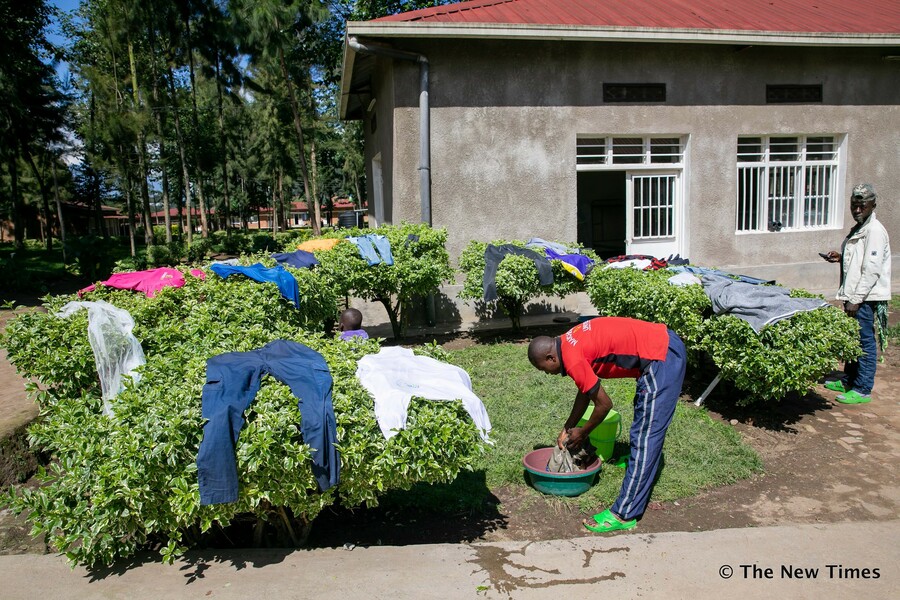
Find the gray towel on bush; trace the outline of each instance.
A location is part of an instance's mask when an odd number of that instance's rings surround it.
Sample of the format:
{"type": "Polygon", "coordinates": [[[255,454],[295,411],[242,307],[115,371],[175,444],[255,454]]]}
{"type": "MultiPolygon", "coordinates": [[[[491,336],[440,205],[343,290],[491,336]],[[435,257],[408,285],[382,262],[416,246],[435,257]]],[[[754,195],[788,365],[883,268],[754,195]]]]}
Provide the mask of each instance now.
{"type": "Polygon", "coordinates": [[[789,296],[790,290],[780,286],[757,285],[745,283],[721,276],[704,274],[702,280],[704,290],[711,302],[715,314],[730,314],[748,322],[758,334],[764,326],[790,317],[799,312],[813,310],[827,305],[826,301],[815,298],[793,298],[789,296]]]}

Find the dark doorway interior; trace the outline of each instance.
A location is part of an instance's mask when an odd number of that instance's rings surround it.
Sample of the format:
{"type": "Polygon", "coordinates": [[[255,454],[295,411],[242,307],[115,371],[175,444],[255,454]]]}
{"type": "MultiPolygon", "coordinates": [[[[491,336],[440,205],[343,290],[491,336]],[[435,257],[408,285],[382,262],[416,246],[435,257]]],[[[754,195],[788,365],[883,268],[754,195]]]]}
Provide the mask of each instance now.
{"type": "Polygon", "coordinates": [[[595,251],[603,258],[625,254],[626,246],[626,173],[622,171],[602,171],[600,172],[578,172],[577,177],[577,190],[578,242],[595,251]]]}

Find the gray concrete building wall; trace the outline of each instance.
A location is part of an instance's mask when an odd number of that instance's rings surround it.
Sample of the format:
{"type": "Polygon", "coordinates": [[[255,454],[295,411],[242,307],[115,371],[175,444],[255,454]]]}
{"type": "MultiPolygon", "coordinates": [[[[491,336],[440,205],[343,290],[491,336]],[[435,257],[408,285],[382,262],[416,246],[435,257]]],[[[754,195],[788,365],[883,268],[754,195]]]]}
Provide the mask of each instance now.
{"type": "MultiPolygon", "coordinates": [[[[823,280],[836,281],[835,267],[822,262],[816,253],[838,247],[851,223],[845,202],[854,183],[873,182],[881,195],[879,216],[889,231],[900,231],[900,63],[883,61],[880,49],[787,48],[690,45],[461,41],[404,41],[402,48],[424,53],[431,63],[433,225],[449,228],[448,248],[454,260],[470,239],[525,238],[535,235],[549,239],[576,240],[577,232],[576,136],[658,134],[687,136],[684,253],[697,263],[762,274],[787,285],[819,289],[823,280]],[[735,234],[737,183],[736,143],[739,135],[833,134],[846,137],[837,219],[828,230],[735,234]],[[603,103],[602,83],[666,83],[668,96],[664,103],[603,103]],[[822,84],[824,102],[804,105],[765,104],[766,84],[822,84]]],[[[417,66],[395,63],[393,73],[392,157],[390,195],[393,222],[419,220],[417,66]]],[[[379,97],[379,131],[384,105],[379,97]]]]}

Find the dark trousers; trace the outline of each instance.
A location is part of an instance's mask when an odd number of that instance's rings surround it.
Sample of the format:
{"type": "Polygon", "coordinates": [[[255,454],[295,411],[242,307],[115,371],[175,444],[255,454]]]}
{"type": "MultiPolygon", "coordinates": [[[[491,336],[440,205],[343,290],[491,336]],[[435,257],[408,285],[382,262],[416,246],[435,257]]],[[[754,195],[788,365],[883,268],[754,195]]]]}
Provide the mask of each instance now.
{"type": "Polygon", "coordinates": [[[843,383],[846,390],[854,390],[862,395],[869,395],[873,389],[877,365],[877,347],[874,320],[875,320],[875,302],[863,302],[856,314],[856,319],[860,327],[860,341],[863,353],[856,361],[847,362],[844,369],[846,377],[843,383]]]}
{"type": "Polygon", "coordinates": [[[505,257],[510,254],[524,256],[532,260],[537,269],[540,285],[544,286],[552,284],[554,280],[550,261],[545,257],[531,250],[510,244],[496,246],[488,244],[485,251],[485,268],[483,276],[483,284],[484,300],[489,301],[494,301],[498,299],[496,284],[496,274],[500,264],[505,257]]]}
{"type": "Polygon", "coordinates": [[[631,451],[620,493],[611,510],[626,521],[639,516],[645,511],[659,466],[665,435],[673,417],[681,391],[686,370],[686,350],[681,338],[669,329],[669,347],[665,361],[654,361],[637,380],[637,388],[634,400],[634,417],[630,432],[631,451]]]}
{"type": "Polygon", "coordinates": [[[207,381],[202,393],[202,416],[206,421],[197,459],[201,505],[234,502],[238,496],[238,477],[235,455],[235,446],[244,423],[243,414],[253,401],[260,387],[262,375],[268,374],[287,385],[299,400],[298,404],[301,414],[300,428],[304,443],[312,448],[312,471],[322,491],[338,484],[340,459],[336,446],[336,426],[332,403],[332,378],[327,363],[319,353],[301,344],[292,341],[276,340],[255,351],[225,353],[207,360],[207,381]]]}

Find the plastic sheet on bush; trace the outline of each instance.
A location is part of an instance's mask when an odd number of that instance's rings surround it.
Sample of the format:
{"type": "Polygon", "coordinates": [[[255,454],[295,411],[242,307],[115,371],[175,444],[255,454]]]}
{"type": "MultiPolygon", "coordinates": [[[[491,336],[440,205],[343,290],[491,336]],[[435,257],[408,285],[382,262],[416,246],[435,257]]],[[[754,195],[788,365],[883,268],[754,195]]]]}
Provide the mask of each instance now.
{"type": "Polygon", "coordinates": [[[145,363],[145,356],[140,343],[133,334],[134,321],[129,312],[103,301],[73,301],[64,305],[56,315],[62,318],[67,318],[82,308],[88,310],[88,335],[101,385],[103,404],[103,413],[108,416],[114,416],[110,401],[124,388],[123,376],[131,376],[135,382],[139,381],[139,375],[133,370],[145,363]]]}

